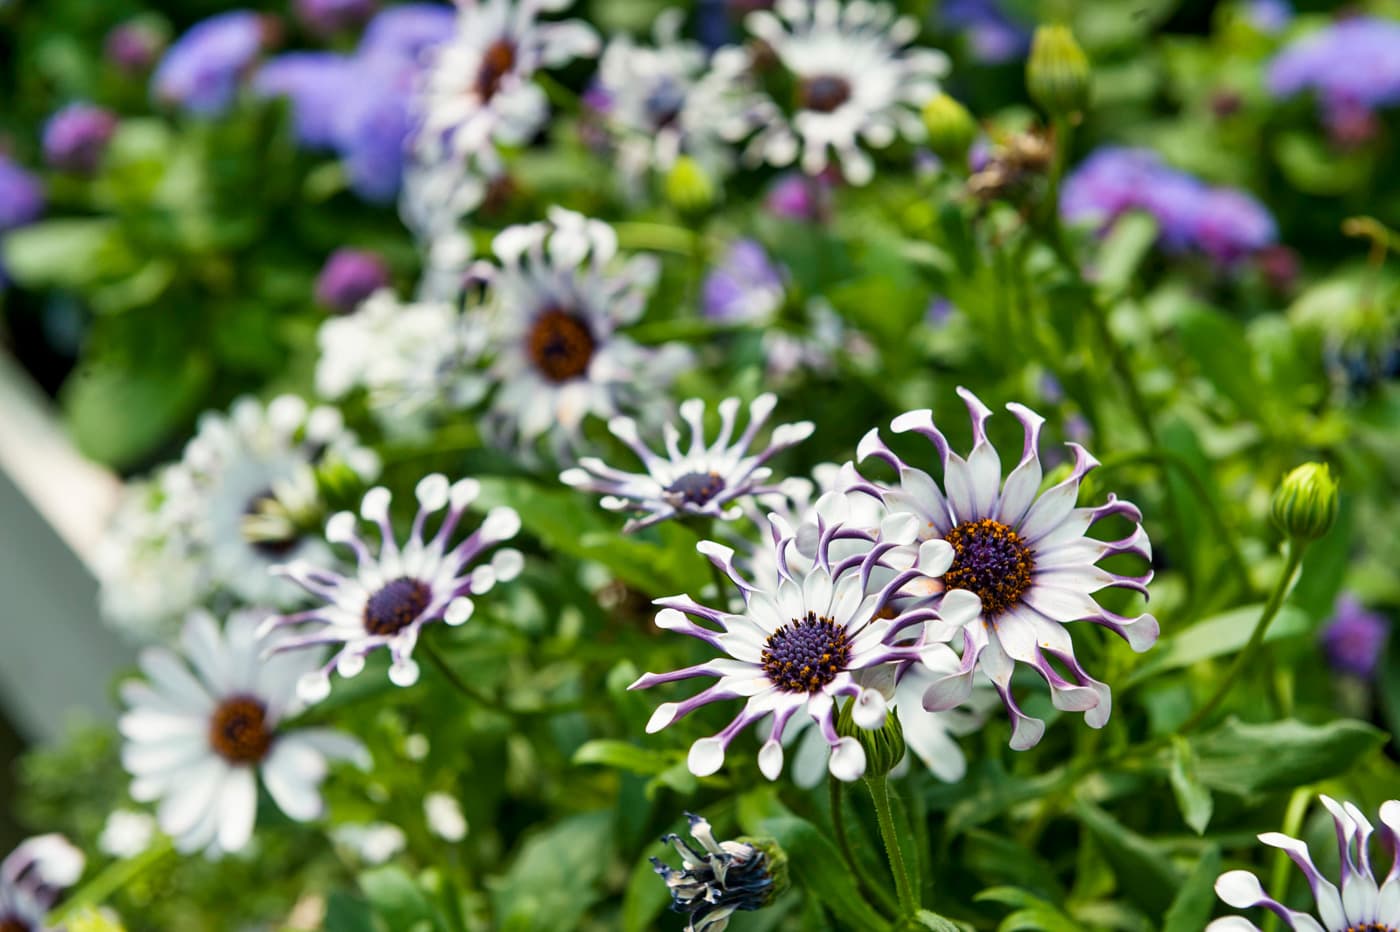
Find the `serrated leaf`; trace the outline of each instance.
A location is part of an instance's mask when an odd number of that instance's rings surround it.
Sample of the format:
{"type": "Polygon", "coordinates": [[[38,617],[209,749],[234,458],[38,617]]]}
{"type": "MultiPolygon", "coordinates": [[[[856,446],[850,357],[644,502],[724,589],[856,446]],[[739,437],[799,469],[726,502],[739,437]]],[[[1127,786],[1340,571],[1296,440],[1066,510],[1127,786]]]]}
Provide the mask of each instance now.
{"type": "Polygon", "coordinates": [[[1210,790],[1200,780],[1195,755],[1189,743],[1180,736],[1173,736],[1172,762],[1169,773],[1170,782],[1184,820],[1198,835],[1204,833],[1213,812],[1213,801],[1210,790]]]}
{"type": "Polygon", "coordinates": [[[1225,724],[1211,732],[1189,739],[1196,756],[1200,781],[1211,789],[1242,795],[1297,787],[1343,774],[1384,742],[1384,734],[1368,724],[1353,720],[1338,720],[1319,726],[1311,726],[1293,719],[1263,724],[1248,724],[1231,717],[1225,724]]]}

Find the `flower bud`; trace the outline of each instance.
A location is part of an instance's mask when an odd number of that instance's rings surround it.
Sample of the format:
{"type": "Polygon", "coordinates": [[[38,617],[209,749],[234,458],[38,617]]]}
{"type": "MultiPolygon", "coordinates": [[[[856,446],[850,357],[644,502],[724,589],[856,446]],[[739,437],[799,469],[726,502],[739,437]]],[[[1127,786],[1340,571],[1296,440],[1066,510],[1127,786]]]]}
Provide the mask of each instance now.
{"type": "Polygon", "coordinates": [[[664,181],[665,196],[671,204],[683,213],[700,213],[713,206],[716,196],[714,182],[702,166],[691,156],[682,155],[678,157],[664,181]]]}
{"type": "Polygon", "coordinates": [[[1276,525],[1292,539],[1303,541],[1315,540],[1325,535],[1335,521],[1338,509],[1338,487],[1326,464],[1308,463],[1297,467],[1285,476],[1274,493],[1271,503],[1271,516],[1276,525]]]}
{"type": "Polygon", "coordinates": [[[664,835],[662,842],[672,846],[680,857],[681,867],[675,868],[658,858],[650,858],[654,870],[664,881],[672,898],[672,910],[690,916],[688,929],[723,929],[732,912],[758,910],[767,905],[787,884],[787,856],[773,839],[716,840],[708,820],[687,812],[691,835],[697,844],[693,846],[675,834],[664,835]]]}
{"type": "Polygon", "coordinates": [[[922,108],[922,119],[928,134],[929,148],[944,161],[963,163],[977,132],[977,126],[968,110],[959,102],[947,94],[939,93],[929,100],[922,108]]]}
{"type": "Polygon", "coordinates": [[[1082,110],[1088,104],[1091,77],[1089,60],[1067,26],[1039,26],[1034,36],[1027,68],[1027,88],[1033,100],[1052,117],[1065,117],[1082,110]]]}
{"type": "Polygon", "coordinates": [[[866,766],[863,776],[867,778],[886,776],[896,767],[905,756],[906,745],[901,724],[892,709],[886,712],[884,726],[874,729],[867,729],[855,724],[853,713],[858,699],[846,702],[839,715],[837,723],[837,733],[844,737],[854,737],[861,744],[866,756],[866,766]]]}

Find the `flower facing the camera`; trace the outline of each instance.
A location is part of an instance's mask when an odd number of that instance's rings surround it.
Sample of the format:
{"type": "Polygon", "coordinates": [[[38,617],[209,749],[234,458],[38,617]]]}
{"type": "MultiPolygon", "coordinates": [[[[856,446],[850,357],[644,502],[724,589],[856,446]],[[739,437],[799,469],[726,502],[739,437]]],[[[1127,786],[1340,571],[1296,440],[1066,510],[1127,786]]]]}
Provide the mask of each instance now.
{"type": "Polygon", "coordinates": [[[348,547],[355,555],[357,568],[346,576],[324,565],[301,561],[277,567],[274,572],[295,582],[322,603],[305,611],[266,618],[263,629],[298,629],[272,646],[274,652],[295,651],[334,643],[339,647],[328,663],[302,675],[297,692],[306,701],[315,703],[329,694],[331,670],[350,678],[363,671],[367,654],[382,648],[391,653],[390,680],[401,687],[416,683],[420,671],[412,655],[423,626],[433,623],[464,624],[475,610],[473,598],[490,590],[497,582],[513,580],[523,567],[522,554],[512,549],[498,549],[487,562],[478,562],[487,549],[514,537],[521,525],[516,511],[505,507],[492,508],[479,527],[454,544],[462,517],[480,492],[477,482],[466,478],[451,484],[439,473],[419,480],[415,492],[419,507],[408,540],[401,546],[390,518],[391,492],[379,486],[365,493],[359,517],[376,528],[380,546],[376,554],[359,532],[356,514],[340,511],[327,522],[325,536],[330,543],[348,547]],[[428,520],[446,509],[434,535],[427,537],[428,520]]]}
{"type": "MultiPolygon", "coordinates": [[[[1400,928],[1400,826],[1400,801],[1390,800],[1380,806],[1380,835],[1394,862],[1386,876],[1378,880],[1369,855],[1370,838],[1376,830],[1357,806],[1322,795],[1320,800],[1335,822],[1340,865],[1339,884],[1335,884],[1317,870],[1306,842],[1273,831],[1257,836],[1262,843],[1285,853],[1305,875],[1316,905],[1316,916],[1292,910],[1266,893],[1259,879],[1247,870],[1233,870],[1220,875],[1214,888],[1222,901],[1238,909],[1261,907],[1280,917],[1286,926],[1299,932],[1387,932],[1400,928]]],[[[1205,932],[1259,932],[1259,926],[1241,916],[1229,916],[1214,920],[1205,932]]]]}
{"type": "Polygon", "coordinates": [[[199,610],[188,617],[180,637],[181,656],[166,648],[149,648],[139,656],[144,679],[124,682],[120,690],[127,709],[117,725],[124,738],[121,763],[132,777],[130,792],[136,801],[157,803],[157,823],[183,853],[203,851],[211,857],[242,850],[251,839],[256,816],[259,778],[277,806],[294,821],[318,819],[324,807],[318,790],[332,761],[344,760],[367,770],[371,760],[363,745],[343,733],[325,728],[289,729],[285,721],[300,709],[296,688],[307,669],[320,663],[316,652],[264,657],[279,640],[258,638],[258,615],[247,611],[231,614],[222,631],[213,616],[199,610]]]}
{"type": "Polygon", "coordinates": [[[1037,744],[1045,723],[1024,713],[1011,693],[1011,680],[1017,663],[1030,667],[1047,683],[1056,709],[1083,712],[1090,727],[1104,727],[1112,706],[1110,686],[1091,677],[1076,659],[1067,623],[1084,620],[1110,629],[1137,651],[1147,650],[1158,638],[1158,623],[1150,613],[1128,618],[1101,607],[1092,594],[1106,588],[1131,589],[1146,595],[1152,572],[1136,578],[1104,570],[1096,564],[1109,556],[1130,554],[1150,562],[1151,548],[1136,507],[1110,494],[1105,505],[1076,509],[1080,483],[1098,463],[1081,445],[1069,443],[1075,462],[1067,478],[1041,493],[1039,434],[1045,419],[1020,404],[1007,405],[1023,426],[1024,442],[1019,462],[1003,480],[1001,460],[985,429],[992,412],[975,395],[959,388],[972,420],[974,447],[966,458],[954,452],[928,410],[906,412],[891,423],[895,433],[917,432],[933,444],[944,471],[942,488],[928,473],[898,457],[872,429],[859,444],[858,458],[882,460],[899,473],[898,485],[866,484],[865,491],[881,499],[890,512],[917,518],[920,539],[947,543],[954,555],[946,574],[927,580],[927,599],[935,606],[958,592],[976,594],[981,608],[959,626],[945,620],[928,624],[925,636],[949,644],[961,638],[961,663],[956,671],[938,673],[924,694],[924,706],[931,710],[949,709],[968,701],[978,669],[990,676],[1013,722],[1012,747],[1021,750],[1037,744]],[[1113,516],[1131,522],[1132,532],[1119,540],[1099,540],[1086,534],[1095,523],[1113,516]]]}
{"type": "Polygon", "coordinates": [[[672,897],[671,910],[689,916],[685,932],[724,932],[734,912],[758,910],[767,904],[786,887],[786,855],[770,840],[741,840],[717,841],[708,820],[687,812],[691,835],[700,846],[698,850],[674,833],[663,836],[662,842],[673,846],[682,860],[678,870],[656,857],[650,859],[656,873],[662,877],[672,897]]]}
{"type": "Polygon", "coordinates": [[[697,398],[681,403],[680,414],[690,428],[691,440],[687,449],[681,450],[679,430],[669,422],[664,427],[665,456],[659,455],[641,441],[635,420],[618,416],[609,422],[609,430],[638,456],[645,468],[645,473],[627,473],[609,466],[597,457],[583,457],[577,467],[562,472],[560,480],[573,488],[603,494],[602,506],[609,510],[633,513],[623,531],[637,530],[674,517],[693,516],[731,520],[741,515],[735,501],[772,490],[764,484],[772,474],[764,464],[773,456],[810,436],[815,426],[809,421],[776,426],[767,445],[751,453],[757,434],[776,405],[776,396],[764,393],[750,405],[749,424],[737,439],[734,435],[740,399],[728,398],[717,405],[721,420],[720,431],[713,444],[705,444],[704,403],[697,398]]]}

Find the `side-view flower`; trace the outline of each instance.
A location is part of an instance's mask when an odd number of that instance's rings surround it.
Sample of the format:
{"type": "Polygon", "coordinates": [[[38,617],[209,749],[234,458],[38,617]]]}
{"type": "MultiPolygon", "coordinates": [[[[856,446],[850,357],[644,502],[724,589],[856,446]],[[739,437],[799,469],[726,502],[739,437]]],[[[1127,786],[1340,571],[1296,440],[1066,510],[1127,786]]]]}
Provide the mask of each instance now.
{"type": "Polygon", "coordinates": [[[60,835],[48,834],[30,838],[20,844],[0,864],[0,929],[12,929],[27,932],[59,932],[47,926],[47,915],[64,889],[76,883],[84,870],[85,860],[83,853],[60,835]]]}

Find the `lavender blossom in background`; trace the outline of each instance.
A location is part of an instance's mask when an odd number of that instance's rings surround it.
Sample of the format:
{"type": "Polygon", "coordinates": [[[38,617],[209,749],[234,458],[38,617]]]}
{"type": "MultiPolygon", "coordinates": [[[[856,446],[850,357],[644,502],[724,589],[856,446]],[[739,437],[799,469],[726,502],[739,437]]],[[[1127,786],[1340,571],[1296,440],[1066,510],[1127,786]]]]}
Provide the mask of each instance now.
{"type": "Polygon", "coordinates": [[[781,176],[771,185],[764,199],[764,208],[773,215],[786,220],[803,221],[821,220],[829,215],[832,185],[824,176],[809,178],[798,172],[789,172],[781,176]]]}
{"type": "Polygon", "coordinates": [[[129,75],[140,75],[148,71],[155,63],[166,42],[166,36],[161,28],[152,22],[141,19],[134,19],[117,25],[110,30],[104,40],[104,55],[107,61],[121,71],[129,75]]]}
{"type": "Polygon", "coordinates": [[[1354,595],[1343,594],[1338,600],[1333,616],[1321,633],[1320,641],[1330,664],[1336,671],[1365,680],[1373,678],[1385,649],[1390,631],[1390,621],[1384,616],[1366,609],[1354,595]]]}
{"type": "Polygon", "coordinates": [[[322,305],[341,314],[353,312],[370,295],[389,284],[390,272],[382,258],[374,252],[350,248],[340,248],[329,257],[318,276],[315,288],[316,299],[322,305]]]}
{"type": "Polygon", "coordinates": [[[298,19],[310,33],[320,36],[332,36],[361,26],[374,14],[377,4],[374,0],[296,0],[294,7],[298,19]]]}
{"type": "MultiPolygon", "coordinates": [[[[0,240],[5,232],[37,220],[43,213],[45,206],[43,186],[37,178],[0,153],[0,240]]],[[[0,292],[7,286],[8,280],[4,268],[0,264],[0,292]]]]}
{"type": "Polygon", "coordinates": [[[418,64],[424,53],[452,35],[456,20],[455,10],[451,6],[437,3],[409,3],[390,7],[380,12],[368,25],[358,48],[358,54],[362,59],[382,56],[418,64]]]}
{"type": "Polygon", "coordinates": [[[1249,0],[1244,9],[1245,17],[1259,31],[1269,35],[1275,35],[1285,30],[1293,19],[1294,11],[1291,3],[1286,0],[1249,0]]]}
{"type": "Polygon", "coordinates": [[[264,47],[266,28],[262,15],[249,10],[235,10],[211,17],[194,25],[172,45],[162,59],[152,80],[152,95],[159,101],[198,116],[211,117],[220,115],[232,106],[243,79],[264,47]]]}
{"type": "Polygon", "coordinates": [[[1103,232],[1127,211],[1140,210],[1151,214],[1159,225],[1161,245],[1170,252],[1199,251],[1224,268],[1277,242],[1277,227],[1270,212],[1253,196],[1237,189],[1209,186],[1196,177],[1167,165],[1150,149],[1109,146],[1096,150],[1072,172],[1063,185],[1060,210],[1067,222],[1092,224],[1103,232]]]}
{"type": "Polygon", "coordinates": [[[711,270],[703,285],[703,313],[708,319],[724,323],[762,323],[770,320],[781,307],[785,296],[783,276],[779,268],[773,264],[761,244],[751,239],[741,239],[732,244],[718,265],[711,270]]]}
{"type": "Polygon", "coordinates": [[[942,25],[964,34],[972,57],[981,64],[994,65],[1003,64],[1020,57],[1028,50],[1031,34],[1029,27],[1008,15],[997,0],[948,0],[942,7],[940,14],[942,25]]]}
{"type": "Polygon", "coordinates": [[[314,149],[332,149],[338,140],[339,116],[349,96],[354,94],[357,63],[347,56],[326,52],[293,52],[273,57],[260,67],[252,82],[253,92],[262,97],[286,97],[290,103],[296,135],[301,145],[314,149]]]}
{"type": "Polygon", "coordinates": [[[108,109],[85,103],[73,103],[54,113],[43,129],[42,146],[45,164],[58,170],[83,174],[90,174],[96,171],[108,144],[118,125],[117,117],[108,109]]]}
{"type": "Polygon", "coordinates": [[[924,322],[930,327],[935,329],[940,328],[948,322],[957,309],[948,298],[941,296],[935,296],[930,301],[925,312],[924,322]]]}
{"type": "Polygon", "coordinates": [[[1354,131],[1359,119],[1363,126],[1376,111],[1400,104],[1400,22],[1373,17],[1358,17],[1334,23],[1288,45],[1269,64],[1265,84],[1275,97],[1287,98],[1309,90],[1315,94],[1321,115],[1329,128],[1354,131]]]}

